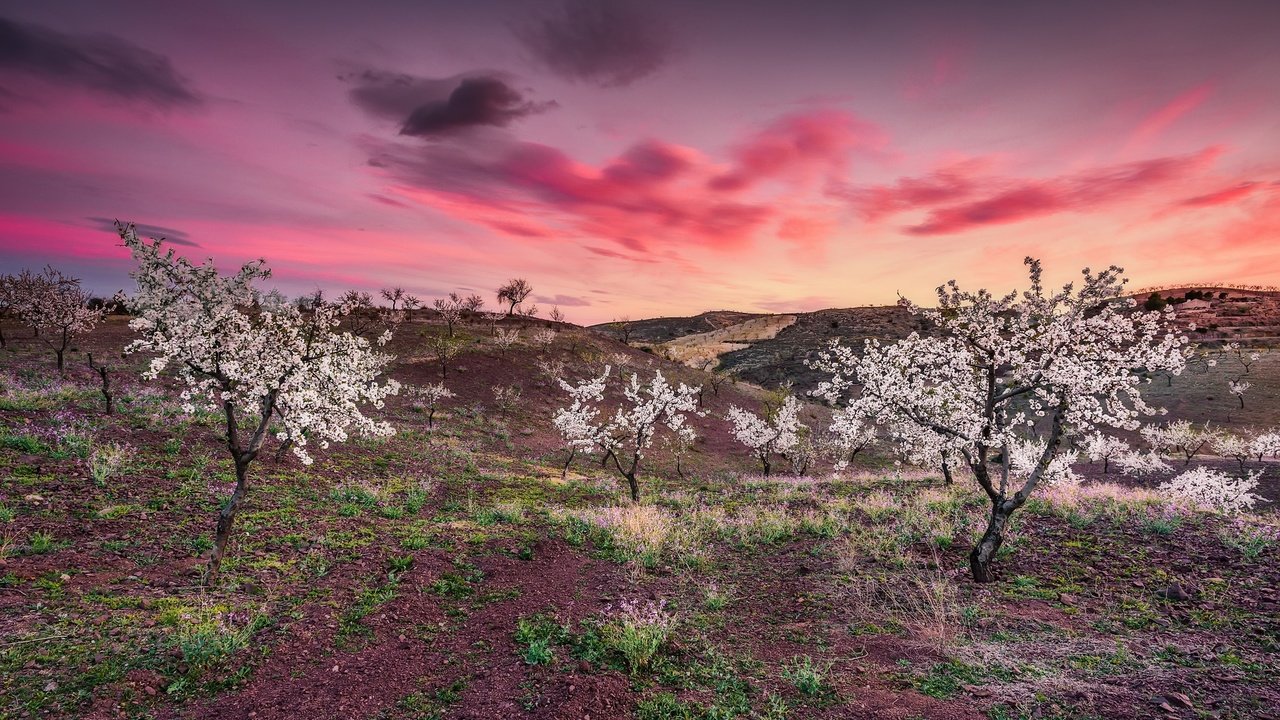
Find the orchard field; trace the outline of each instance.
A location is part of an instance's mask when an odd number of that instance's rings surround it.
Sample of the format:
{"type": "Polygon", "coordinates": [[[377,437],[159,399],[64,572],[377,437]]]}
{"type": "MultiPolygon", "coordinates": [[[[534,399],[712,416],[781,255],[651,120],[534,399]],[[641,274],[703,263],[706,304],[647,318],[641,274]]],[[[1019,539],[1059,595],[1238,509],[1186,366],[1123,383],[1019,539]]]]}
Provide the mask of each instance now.
{"type": "MultiPolygon", "coordinates": [[[[1170,445],[1161,471],[1129,474],[1077,457],[1075,482],[1044,483],[1011,517],[994,557],[995,581],[973,582],[968,555],[987,527],[992,503],[962,466],[948,485],[938,467],[879,439],[838,468],[850,444],[767,447],[773,473],[762,476],[753,431],[783,444],[782,394],[663,360],[598,333],[562,322],[461,312],[452,320],[425,308],[398,317],[384,373],[404,390],[366,414],[396,431],[319,446],[313,434],[308,465],[271,433],[253,466],[217,579],[204,582],[218,515],[237,484],[222,413],[183,406],[183,381],[169,372],[143,379],[153,353],[120,354],[137,335],[123,315],[110,315],[68,347],[63,378],[46,343],[19,322],[5,322],[0,382],[0,717],[177,718],[894,718],[1269,718],[1280,704],[1280,530],[1273,511],[1280,465],[1271,455],[1241,461],[1213,453],[1219,440],[1206,438],[1187,466],[1255,480],[1262,499],[1238,514],[1160,488],[1185,467],[1170,445]],[[575,388],[622,372],[687,384],[689,442],[663,430],[638,466],[639,500],[629,497],[622,446],[603,456],[561,419],[575,388]],[[89,352],[110,378],[115,413],[105,415],[100,375],[86,364],[89,352]],[[435,340],[452,331],[453,347],[443,361],[435,340]],[[582,441],[569,466],[565,441],[582,441]],[[441,382],[450,394],[421,391],[441,382]]],[[[1144,386],[1178,418],[1216,421],[1215,432],[1254,437],[1280,421],[1271,410],[1276,363],[1266,354],[1250,372],[1255,386],[1231,421],[1205,414],[1227,363],[1144,386]]],[[[840,407],[802,396],[788,421],[818,431],[836,421],[840,407]]],[[[607,386],[599,420],[627,402],[621,388],[607,386]]]]}

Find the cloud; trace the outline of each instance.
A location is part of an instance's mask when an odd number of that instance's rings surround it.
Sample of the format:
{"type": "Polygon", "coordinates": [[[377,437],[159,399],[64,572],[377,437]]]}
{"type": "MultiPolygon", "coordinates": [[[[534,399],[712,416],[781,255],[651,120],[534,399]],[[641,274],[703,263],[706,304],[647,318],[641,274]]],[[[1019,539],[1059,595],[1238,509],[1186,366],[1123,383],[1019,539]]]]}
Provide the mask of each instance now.
{"type": "Polygon", "coordinates": [[[201,104],[201,98],[176,71],[168,58],[127,41],[110,35],[69,35],[39,26],[19,23],[0,17],[0,69],[35,77],[48,82],[79,87],[125,99],[149,102],[160,107],[193,106],[201,104]]]}
{"type": "Polygon", "coordinates": [[[983,163],[977,159],[951,165],[921,177],[904,177],[889,185],[859,186],[841,182],[831,184],[827,189],[830,195],[848,200],[865,220],[873,222],[900,212],[964,200],[979,190],[978,181],[974,176],[982,171],[983,163]]]}
{"type": "Polygon", "coordinates": [[[556,235],[554,227],[566,222],[580,233],[607,238],[633,251],[645,251],[646,245],[640,241],[683,238],[700,245],[723,247],[741,245],[774,214],[768,206],[731,200],[687,181],[693,168],[637,172],[634,157],[652,152],[654,146],[634,147],[601,169],[577,162],[556,148],[530,142],[508,141],[478,148],[436,144],[418,147],[383,145],[370,161],[393,181],[425,192],[414,197],[444,211],[494,228],[517,222],[524,235],[556,235]],[[542,223],[545,232],[528,230],[530,223],[542,223]]]}
{"type": "Polygon", "coordinates": [[[1184,207],[1206,207],[1230,204],[1251,195],[1256,191],[1262,188],[1263,184],[1255,181],[1248,181],[1217,191],[1188,198],[1177,204],[1184,207]]]}
{"type": "Polygon", "coordinates": [[[1066,212],[1083,212],[1116,205],[1158,189],[1167,190],[1208,167],[1222,153],[1218,147],[1211,147],[1196,153],[1095,168],[1061,176],[1039,179],[1004,178],[988,174],[983,164],[976,161],[952,166],[923,177],[903,178],[889,185],[861,186],[834,183],[828,190],[829,194],[848,200],[864,219],[871,221],[905,212],[928,211],[922,221],[905,229],[913,235],[937,235],[958,233],[981,227],[1010,223],[1066,212]]]}
{"type": "Polygon", "coordinates": [[[734,168],[711,179],[711,187],[716,190],[733,191],[746,189],[764,180],[779,179],[798,181],[817,175],[839,175],[845,170],[849,153],[858,149],[872,150],[881,147],[886,141],[886,136],[878,127],[844,111],[822,109],[783,116],[733,149],[734,168]]]}
{"type": "MultiPolygon", "coordinates": [[[[191,240],[186,232],[172,228],[135,222],[135,227],[139,236],[147,238],[160,238],[171,244],[193,247],[202,247],[197,243],[191,240]]],[[[116,232],[114,219],[102,217],[87,217],[86,220],[90,221],[91,227],[112,233],[116,232]]]]}
{"type": "Polygon", "coordinates": [[[1143,148],[1158,139],[1179,119],[1201,106],[1214,93],[1214,86],[1210,84],[1203,84],[1185,91],[1165,105],[1150,114],[1141,121],[1128,141],[1125,150],[1132,151],[1143,148]]]}
{"type": "Polygon", "coordinates": [[[545,296],[535,296],[535,301],[543,304],[570,307],[586,307],[592,305],[589,301],[575,296],[558,294],[553,297],[545,296]]]}
{"type": "Polygon", "coordinates": [[[340,77],[355,85],[349,93],[353,103],[371,115],[400,122],[400,135],[431,137],[447,135],[463,129],[484,126],[505,127],[512,121],[556,107],[555,101],[539,103],[527,100],[498,73],[476,74],[440,79],[420,78],[404,74],[375,70],[367,70],[340,77]]]}
{"type": "Polygon", "coordinates": [[[513,237],[571,238],[584,236],[611,240],[628,260],[665,251],[663,244],[718,250],[740,249],[770,231],[802,251],[819,251],[827,235],[837,228],[839,212],[829,204],[798,204],[795,191],[807,189],[810,178],[827,176],[844,165],[843,149],[860,146],[873,132],[843,113],[818,112],[787,116],[734,148],[742,182],[717,182],[726,168],[694,149],[656,139],[641,140],[599,164],[582,163],[555,147],[495,135],[483,143],[408,144],[365,138],[371,166],[388,184],[387,192],[513,237]]]}
{"type": "Polygon", "coordinates": [[[555,13],[530,19],[513,27],[514,34],[536,60],[556,74],[571,81],[591,83],[603,87],[623,87],[654,73],[667,62],[674,46],[672,33],[666,25],[628,2],[621,0],[564,0],[555,13]]]}

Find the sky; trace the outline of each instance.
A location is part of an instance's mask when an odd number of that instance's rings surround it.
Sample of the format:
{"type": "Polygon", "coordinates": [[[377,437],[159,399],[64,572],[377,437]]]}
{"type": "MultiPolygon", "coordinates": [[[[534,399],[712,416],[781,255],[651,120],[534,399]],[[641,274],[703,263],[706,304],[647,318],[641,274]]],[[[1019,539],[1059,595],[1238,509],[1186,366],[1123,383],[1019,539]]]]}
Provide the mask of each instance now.
{"type": "Polygon", "coordinates": [[[494,289],[511,276],[528,278],[544,314],[554,305],[578,324],[723,309],[778,312],[892,303],[901,295],[925,302],[945,280],[1002,291],[1025,284],[1023,256],[1041,257],[1049,281],[1066,282],[1086,267],[1124,266],[1135,286],[1216,281],[1280,285],[1280,2],[1140,0],[1121,2],[893,2],[524,0],[192,3],[0,0],[0,272],[53,263],[103,294],[129,287],[130,258],[112,229],[114,219],[131,221],[193,259],[213,258],[224,269],[264,256],[286,294],[402,286],[429,300],[454,291],[479,292],[495,307],[494,289]]]}

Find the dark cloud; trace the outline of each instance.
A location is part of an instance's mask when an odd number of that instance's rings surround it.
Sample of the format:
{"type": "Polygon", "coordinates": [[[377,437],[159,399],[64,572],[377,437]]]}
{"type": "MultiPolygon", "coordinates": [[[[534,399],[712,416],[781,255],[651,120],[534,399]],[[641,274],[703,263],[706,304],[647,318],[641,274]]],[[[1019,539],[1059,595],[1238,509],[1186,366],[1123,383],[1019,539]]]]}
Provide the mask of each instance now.
{"type": "Polygon", "coordinates": [[[668,60],[674,44],[671,31],[666,25],[623,0],[564,0],[555,13],[530,19],[513,27],[514,34],[537,60],[558,75],[572,81],[593,83],[605,87],[626,86],[657,71],[668,60]]]}
{"type": "MultiPolygon", "coordinates": [[[[192,247],[201,247],[199,244],[189,239],[189,235],[183,231],[167,227],[140,223],[134,223],[137,232],[140,237],[164,239],[168,243],[192,247]]],[[[86,217],[93,227],[112,233],[116,232],[114,219],[99,217],[86,217]]]]}
{"type": "Polygon", "coordinates": [[[200,105],[201,99],[175,70],[168,58],[122,39],[108,35],[69,35],[35,25],[22,24],[0,17],[0,70],[29,75],[48,81],[81,87],[122,98],[149,102],[163,107],[200,105]]]}
{"type": "Polygon", "coordinates": [[[485,126],[504,127],[513,121],[555,107],[555,102],[531,102],[497,74],[477,74],[440,79],[419,78],[405,74],[374,70],[369,70],[342,77],[356,86],[349,92],[352,99],[361,109],[372,115],[401,122],[400,133],[404,135],[426,137],[445,135],[467,128],[485,126]]]}
{"type": "Polygon", "coordinates": [[[590,302],[582,298],[574,296],[562,294],[558,294],[553,297],[549,296],[535,296],[535,301],[546,305],[553,305],[569,307],[582,307],[591,306],[590,302]]]}
{"type": "Polygon", "coordinates": [[[401,122],[423,104],[445,101],[463,78],[458,76],[440,79],[421,78],[401,73],[370,69],[338,76],[340,79],[353,85],[348,94],[355,104],[370,115],[401,122]]]}

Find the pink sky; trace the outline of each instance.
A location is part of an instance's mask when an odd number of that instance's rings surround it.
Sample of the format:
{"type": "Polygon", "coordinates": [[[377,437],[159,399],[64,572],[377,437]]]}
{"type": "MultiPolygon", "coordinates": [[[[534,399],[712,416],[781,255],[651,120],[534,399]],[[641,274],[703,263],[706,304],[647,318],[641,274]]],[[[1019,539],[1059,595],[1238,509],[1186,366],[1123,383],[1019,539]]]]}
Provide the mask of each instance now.
{"type": "Polygon", "coordinates": [[[1214,280],[1280,285],[1280,4],[1269,2],[988,3],[777,3],[387,2],[338,5],[230,2],[197,11],[164,2],[31,4],[0,12],[0,259],[3,272],[53,262],[104,293],[127,285],[128,258],[108,228],[112,218],[133,220],[177,241],[180,251],[228,266],[264,255],[287,293],[403,285],[429,299],[457,289],[486,295],[509,276],[528,277],[543,308],[557,303],[573,322],[694,313],[709,309],[780,311],[894,302],[898,293],[923,300],[944,280],[1002,290],[1021,282],[1023,255],[1042,257],[1050,280],[1069,280],[1084,266],[1124,265],[1136,285],[1214,280]]]}

